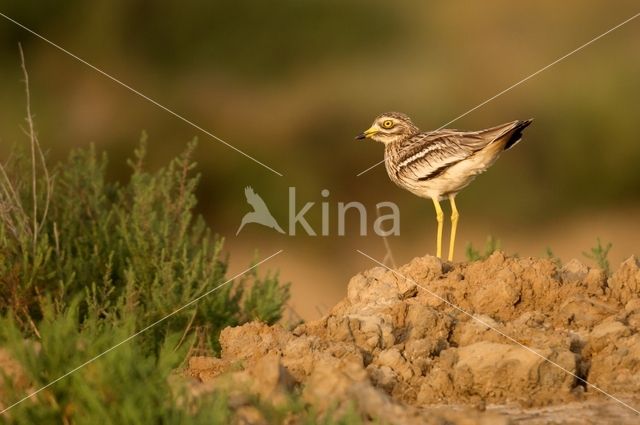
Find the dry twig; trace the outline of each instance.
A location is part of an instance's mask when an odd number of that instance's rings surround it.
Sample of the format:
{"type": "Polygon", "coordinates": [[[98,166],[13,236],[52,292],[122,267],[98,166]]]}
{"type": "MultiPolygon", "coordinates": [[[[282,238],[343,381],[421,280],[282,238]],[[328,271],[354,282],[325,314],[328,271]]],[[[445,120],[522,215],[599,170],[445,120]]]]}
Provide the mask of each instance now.
{"type": "MultiPolygon", "coordinates": [[[[385,248],[386,253],[384,259],[381,261],[385,264],[390,263],[391,267],[395,270],[397,270],[397,266],[394,259],[386,234],[381,236],[382,237],[385,248]]],[[[376,213],[378,220],[380,217],[380,213],[379,208],[376,208],[376,213]]]]}
{"type": "Polygon", "coordinates": [[[34,254],[36,249],[38,237],[44,225],[48,212],[53,182],[49,174],[44,157],[35,129],[31,107],[29,80],[24,54],[21,44],[18,44],[21,60],[21,66],[24,77],[26,101],[28,132],[26,132],[30,140],[32,180],[31,182],[33,208],[32,225],[32,239],[34,254]],[[46,193],[45,196],[45,203],[42,214],[42,217],[38,220],[37,173],[38,161],[44,173],[44,181],[46,193]]]}

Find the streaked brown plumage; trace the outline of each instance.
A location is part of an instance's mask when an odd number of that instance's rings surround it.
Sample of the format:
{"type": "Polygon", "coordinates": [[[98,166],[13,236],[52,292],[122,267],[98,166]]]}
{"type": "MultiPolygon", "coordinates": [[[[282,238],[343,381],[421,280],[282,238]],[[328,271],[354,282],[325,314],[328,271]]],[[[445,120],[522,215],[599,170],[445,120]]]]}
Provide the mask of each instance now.
{"type": "Polygon", "coordinates": [[[448,260],[452,260],[458,216],[455,204],[455,195],[465,187],[479,174],[483,172],[494,163],[502,152],[512,147],[521,140],[523,131],[533,120],[515,121],[479,131],[464,131],[444,129],[431,132],[420,132],[418,128],[407,115],[396,112],[383,113],[375,119],[372,126],[357,138],[368,138],[385,144],[385,163],[388,175],[395,184],[421,197],[432,199],[437,213],[438,229],[437,255],[441,257],[442,211],[438,201],[447,197],[452,205],[452,230],[448,260]]]}

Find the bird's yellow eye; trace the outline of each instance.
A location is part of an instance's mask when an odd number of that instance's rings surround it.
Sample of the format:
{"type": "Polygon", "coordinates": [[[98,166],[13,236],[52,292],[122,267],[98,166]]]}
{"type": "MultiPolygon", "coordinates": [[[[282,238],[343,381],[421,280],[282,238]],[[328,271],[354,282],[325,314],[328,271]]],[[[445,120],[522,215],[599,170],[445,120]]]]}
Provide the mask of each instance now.
{"type": "Polygon", "coordinates": [[[385,120],[384,122],[383,120],[382,126],[383,128],[388,129],[392,128],[394,124],[392,120],[385,120]]]}

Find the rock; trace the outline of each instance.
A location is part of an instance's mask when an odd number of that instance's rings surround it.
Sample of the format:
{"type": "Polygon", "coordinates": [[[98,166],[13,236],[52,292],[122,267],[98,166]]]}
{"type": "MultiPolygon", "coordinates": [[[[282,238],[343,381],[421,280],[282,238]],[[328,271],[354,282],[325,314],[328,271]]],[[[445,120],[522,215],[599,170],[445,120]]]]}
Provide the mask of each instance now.
{"type": "Polygon", "coordinates": [[[637,393],[640,386],[640,333],[630,333],[629,329],[623,328],[617,322],[613,322],[600,331],[602,337],[596,342],[591,340],[586,350],[590,351],[591,361],[588,379],[593,384],[610,393],[637,393]]]}
{"type": "Polygon", "coordinates": [[[613,345],[621,338],[630,335],[630,329],[622,323],[617,321],[611,320],[602,323],[593,328],[593,329],[589,336],[588,342],[590,350],[594,352],[602,351],[607,345],[613,345]]]}
{"type": "Polygon", "coordinates": [[[271,353],[257,360],[254,365],[250,370],[251,386],[252,392],[259,395],[264,399],[270,400],[274,405],[285,405],[288,401],[288,393],[293,390],[296,381],[286,368],[282,365],[280,354],[271,353]]]}
{"type": "Polygon", "coordinates": [[[543,358],[549,358],[571,372],[575,373],[575,358],[568,350],[560,352],[548,349],[530,349],[538,352],[541,356],[520,346],[487,342],[479,342],[456,349],[457,359],[451,370],[446,365],[437,373],[434,381],[425,379],[418,398],[423,403],[433,403],[437,401],[430,396],[438,391],[433,386],[446,387],[448,391],[440,392],[439,398],[457,393],[462,396],[474,394],[487,401],[503,400],[512,401],[533,397],[550,400],[569,396],[573,381],[572,376],[547,362],[543,358]],[[442,384],[443,378],[454,385],[442,384]],[[443,372],[449,375],[446,379],[443,372]]]}
{"type": "Polygon", "coordinates": [[[400,278],[392,272],[380,267],[378,267],[357,275],[349,281],[347,292],[347,300],[352,304],[375,304],[383,302],[388,302],[409,297],[416,293],[416,285],[406,279],[400,278]]]}
{"type": "Polygon", "coordinates": [[[505,309],[509,309],[515,306],[521,299],[521,284],[511,270],[501,270],[484,285],[471,293],[470,300],[474,311],[481,311],[486,315],[498,317],[502,316],[505,309]]]}
{"type": "Polygon", "coordinates": [[[589,295],[594,295],[598,296],[604,294],[607,283],[607,277],[605,272],[600,269],[595,268],[590,270],[584,280],[589,295]]]}
{"type": "Polygon", "coordinates": [[[380,352],[374,361],[374,363],[383,367],[387,367],[397,375],[401,377],[405,380],[409,380],[414,374],[413,370],[398,348],[392,348],[380,352]]]}
{"type": "Polygon", "coordinates": [[[631,312],[636,310],[640,310],[640,298],[632,298],[627,302],[625,306],[625,310],[631,312]]]}
{"type": "Polygon", "coordinates": [[[489,316],[485,315],[474,315],[477,320],[471,319],[463,320],[456,326],[454,335],[452,337],[452,341],[459,346],[466,346],[484,340],[500,341],[502,337],[492,329],[502,329],[502,325],[489,316]]]}
{"type": "Polygon", "coordinates": [[[426,256],[424,257],[419,257],[415,258],[406,265],[400,268],[398,274],[405,276],[412,280],[411,284],[432,280],[441,276],[444,271],[444,265],[441,259],[433,256],[426,256]]]}
{"type": "Polygon", "coordinates": [[[561,304],[558,312],[556,321],[568,327],[591,328],[596,324],[600,323],[603,319],[611,315],[615,310],[605,304],[595,302],[581,295],[569,297],[561,304]]]}
{"type": "Polygon", "coordinates": [[[634,298],[640,297],[640,262],[635,256],[631,256],[621,264],[620,268],[612,275],[608,282],[608,286],[611,291],[612,296],[624,304],[625,303],[634,298]]]}
{"type": "Polygon", "coordinates": [[[246,358],[253,357],[257,354],[265,355],[276,350],[283,345],[290,339],[291,335],[279,326],[270,327],[265,324],[257,322],[252,322],[245,325],[237,327],[228,327],[223,330],[220,335],[220,342],[222,349],[222,355],[223,359],[233,358],[235,360],[240,360],[246,358]]]}
{"type": "Polygon", "coordinates": [[[367,367],[367,371],[370,378],[375,386],[382,389],[389,394],[391,393],[398,382],[398,376],[390,367],[386,366],[380,366],[375,364],[371,364],[367,367]]]}
{"type": "Polygon", "coordinates": [[[560,276],[563,283],[580,283],[584,282],[589,272],[589,267],[584,264],[576,259],[572,259],[561,268],[560,272],[560,276]]]}

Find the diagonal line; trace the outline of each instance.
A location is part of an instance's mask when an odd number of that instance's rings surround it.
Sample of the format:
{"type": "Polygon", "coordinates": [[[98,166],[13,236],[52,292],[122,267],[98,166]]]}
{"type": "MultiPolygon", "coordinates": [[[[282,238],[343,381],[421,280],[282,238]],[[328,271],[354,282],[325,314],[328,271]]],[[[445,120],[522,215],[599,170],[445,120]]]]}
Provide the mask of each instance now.
{"type": "Polygon", "coordinates": [[[135,333],[101,353],[93,357],[75,368],[69,371],[42,387],[29,394],[16,402],[0,411],[1,415],[21,403],[34,396],[77,371],[124,344],[169,318],[207,296],[236,279],[283,252],[282,249],[241,272],[210,290],[201,295],[179,308],[158,320],[135,333]]]}
{"type": "Polygon", "coordinates": [[[142,93],[97,67],[88,62],[53,42],[31,29],[1,12],[0,13],[1,16],[35,36],[87,66],[125,88],[186,123],[247,158],[276,174],[282,177],[284,175],[238,148],[229,143],[179,114],[142,93]]]}
{"type": "Polygon", "coordinates": [[[360,250],[355,250],[360,254],[376,263],[380,266],[383,267],[397,276],[411,282],[428,293],[433,296],[474,320],[499,334],[509,340],[565,372],[580,381],[598,391],[606,396],[628,408],[640,416],[640,411],[628,404],[603,390],[597,386],[588,382],[562,366],[539,353],[535,350],[523,344],[507,334],[489,324],[465,310],[449,301],[425,287],[419,284],[412,279],[390,268],[383,263],[379,261],[360,250]]]}
{"type": "MultiPolygon", "coordinates": [[[[548,69],[572,55],[576,53],[626,24],[640,16],[640,12],[639,12],[622,22],[578,47],[547,65],[508,87],[498,93],[446,123],[435,130],[438,131],[464,117],[506,93],[548,69]]],[[[356,175],[358,177],[366,173],[372,169],[385,162],[386,158],[385,158],[356,175]]]]}

